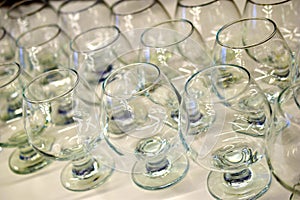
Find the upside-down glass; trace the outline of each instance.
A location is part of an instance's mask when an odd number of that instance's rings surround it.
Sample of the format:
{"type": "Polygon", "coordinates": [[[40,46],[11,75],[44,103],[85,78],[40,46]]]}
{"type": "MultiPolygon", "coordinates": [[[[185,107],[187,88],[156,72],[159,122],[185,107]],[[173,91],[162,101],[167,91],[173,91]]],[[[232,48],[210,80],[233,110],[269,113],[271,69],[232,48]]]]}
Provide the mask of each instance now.
{"type": "Polygon", "coordinates": [[[49,25],[38,26],[23,33],[18,37],[16,42],[18,50],[18,59],[20,63],[29,74],[33,77],[46,71],[58,68],[62,66],[71,67],[69,63],[71,52],[69,45],[70,39],[68,35],[56,24],[47,24],[49,25]]]}
{"type": "Polygon", "coordinates": [[[252,17],[265,17],[271,19],[275,22],[283,36],[287,42],[293,52],[296,52],[299,47],[300,43],[300,25],[299,21],[300,13],[300,0],[247,0],[243,11],[242,16],[247,18],[252,17]]]}
{"type": "Polygon", "coordinates": [[[113,24],[117,26],[122,32],[131,31],[135,29],[144,28],[149,27],[160,22],[171,19],[171,17],[169,13],[159,1],[155,0],[142,0],[144,1],[136,0],[120,0],[116,2],[111,6],[112,12],[113,24]]]}
{"type": "Polygon", "coordinates": [[[199,32],[198,32],[190,21],[183,19],[175,19],[162,22],[144,30],[141,35],[141,48],[140,61],[150,62],[158,66],[161,70],[177,88],[181,93],[185,80],[186,82],[187,77],[199,70],[211,64],[212,61],[207,48],[199,32]]]}
{"type": "Polygon", "coordinates": [[[0,63],[10,63],[16,61],[16,51],[17,53],[16,43],[15,39],[12,37],[10,33],[8,33],[4,27],[0,27],[0,63]]]}
{"type": "Polygon", "coordinates": [[[37,26],[49,24],[54,24],[58,22],[57,14],[55,9],[50,5],[48,1],[40,0],[22,0],[15,3],[8,9],[7,14],[7,22],[5,27],[12,35],[15,38],[19,37],[23,33],[37,26]]]}
{"type": "Polygon", "coordinates": [[[72,160],[65,167],[61,173],[61,183],[67,189],[73,191],[83,191],[93,189],[106,181],[112,173],[113,169],[113,161],[100,156],[96,157],[90,154],[90,150],[95,146],[100,139],[101,135],[95,110],[100,101],[96,97],[94,92],[75,70],[67,68],[52,70],[41,74],[31,81],[25,88],[23,92],[24,116],[25,128],[29,141],[33,148],[45,156],[54,160],[67,161],[72,160]]]}
{"type": "Polygon", "coordinates": [[[179,0],[176,5],[175,16],[177,18],[181,18],[186,19],[191,21],[201,34],[210,50],[212,50],[217,32],[222,26],[232,21],[240,19],[241,15],[239,10],[234,0],[179,0]]]}
{"type": "Polygon", "coordinates": [[[189,168],[189,162],[183,150],[179,136],[179,126],[177,121],[171,118],[172,114],[178,112],[180,101],[180,97],[165,75],[161,73],[158,67],[150,63],[133,63],[114,70],[103,83],[103,92],[101,97],[103,104],[100,114],[102,127],[104,128],[104,136],[107,142],[120,158],[125,158],[129,161],[134,157],[135,162],[131,165],[128,161],[127,167],[134,183],[140,187],[147,190],[156,190],[166,188],[175,184],[184,178],[189,168]]]}
{"type": "Polygon", "coordinates": [[[217,199],[256,199],[265,193],[269,188],[271,181],[271,173],[268,167],[261,162],[264,157],[264,138],[243,134],[244,130],[242,126],[240,129],[233,129],[233,125],[239,126],[242,122],[249,124],[248,128],[260,132],[259,136],[268,133],[271,122],[271,108],[264,94],[251,77],[249,73],[245,68],[235,65],[223,65],[214,65],[201,70],[190,77],[186,83],[185,87],[185,91],[182,96],[189,118],[189,125],[184,125],[184,119],[181,128],[189,127],[182,130],[182,137],[188,153],[195,163],[211,171],[208,176],[207,183],[208,191],[217,199]]]}
{"type": "Polygon", "coordinates": [[[116,26],[99,26],[88,30],[78,35],[71,41],[72,59],[73,65],[77,70],[89,83],[93,87],[97,88],[97,85],[101,84],[102,82],[115,67],[111,63],[121,55],[132,50],[131,44],[127,39],[120,31],[116,26]]]}
{"type": "Polygon", "coordinates": [[[12,171],[18,174],[26,174],[34,172],[48,165],[50,161],[46,159],[36,152],[29,146],[27,138],[24,127],[22,116],[22,90],[25,84],[27,84],[30,78],[22,69],[18,63],[8,63],[4,64],[0,64],[0,103],[1,107],[0,112],[0,147],[11,148],[16,148],[9,158],[9,166],[12,171]]]}
{"type": "Polygon", "coordinates": [[[236,64],[242,66],[248,70],[253,78],[262,89],[268,98],[269,102],[273,103],[283,88],[287,87],[293,81],[297,74],[293,53],[282,36],[276,25],[272,20],[265,18],[247,18],[224,25],[218,32],[213,52],[213,59],[216,64],[236,64]]]}
{"type": "Polygon", "coordinates": [[[288,87],[281,92],[276,102],[276,107],[275,107],[273,124],[272,128],[270,132],[266,137],[266,141],[267,157],[270,168],[274,176],[282,186],[289,190],[295,194],[300,193],[300,189],[299,185],[300,181],[300,174],[299,170],[300,166],[300,150],[299,152],[300,144],[299,126],[300,112],[299,102],[300,98],[300,83],[298,82],[288,87]]]}
{"type": "Polygon", "coordinates": [[[66,33],[73,39],[77,35],[92,28],[100,26],[106,26],[111,25],[111,12],[109,7],[104,0],[87,0],[83,1],[73,0],[68,0],[70,1],[65,1],[59,6],[58,10],[58,14],[59,24],[66,33]]]}

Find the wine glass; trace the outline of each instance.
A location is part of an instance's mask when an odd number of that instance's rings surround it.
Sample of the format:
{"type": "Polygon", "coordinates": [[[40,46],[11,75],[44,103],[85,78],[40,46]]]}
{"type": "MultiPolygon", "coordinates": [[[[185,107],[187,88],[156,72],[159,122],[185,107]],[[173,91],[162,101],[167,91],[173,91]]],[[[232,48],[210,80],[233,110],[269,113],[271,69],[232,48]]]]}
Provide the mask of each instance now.
{"type": "Polygon", "coordinates": [[[209,170],[210,170],[207,181],[207,186],[211,195],[217,199],[256,199],[265,193],[269,188],[271,181],[271,173],[268,167],[261,161],[264,157],[264,138],[243,134],[244,129],[236,130],[233,129],[236,120],[245,119],[245,123],[249,124],[248,128],[261,132],[260,135],[266,134],[269,130],[270,125],[272,121],[271,114],[271,107],[264,94],[252,78],[246,69],[238,65],[223,64],[210,66],[193,74],[186,83],[185,87],[185,91],[182,97],[190,120],[182,120],[182,136],[187,152],[195,163],[209,170]],[[265,128],[260,129],[256,128],[258,123],[265,128]],[[184,123],[189,121],[189,125],[184,125],[184,123]]]}
{"type": "Polygon", "coordinates": [[[101,138],[101,130],[99,129],[98,122],[95,110],[100,101],[96,97],[94,92],[75,70],[68,68],[61,68],[45,72],[33,79],[24,89],[23,93],[24,101],[23,100],[24,108],[23,113],[26,133],[33,148],[45,156],[51,159],[63,161],[72,160],[65,167],[61,173],[61,183],[67,189],[73,191],[84,191],[92,189],[105,182],[111,175],[113,171],[113,164],[111,159],[100,156],[93,156],[90,152],[97,144],[101,138]]]}
{"type": "Polygon", "coordinates": [[[43,168],[52,162],[46,159],[36,152],[29,146],[26,134],[25,133],[23,121],[22,116],[22,91],[23,87],[31,78],[22,70],[21,66],[17,63],[5,63],[0,65],[0,103],[1,107],[0,112],[0,147],[9,148],[16,148],[9,158],[9,166],[12,171],[18,174],[26,174],[31,173],[43,168]]]}
{"type": "Polygon", "coordinates": [[[117,27],[112,25],[113,26],[103,26],[95,27],[84,32],[78,35],[71,41],[72,59],[72,64],[77,70],[89,83],[92,87],[97,88],[97,85],[102,83],[103,81],[114,68],[115,66],[112,65],[113,60],[117,59],[121,55],[132,50],[131,44],[124,35],[120,31],[117,27]]]}
{"type": "Polygon", "coordinates": [[[11,63],[15,61],[16,59],[16,42],[9,32],[8,33],[4,27],[0,27],[0,63],[11,63]]]}
{"type": "Polygon", "coordinates": [[[56,24],[48,24],[46,25],[38,26],[23,33],[18,37],[16,42],[18,50],[18,59],[20,63],[29,74],[33,77],[46,71],[50,70],[55,69],[62,66],[70,66],[69,60],[70,60],[71,51],[69,46],[70,40],[69,36],[56,24]]]}
{"type": "Polygon", "coordinates": [[[213,59],[216,64],[236,64],[245,67],[260,86],[269,100],[269,102],[273,104],[276,99],[283,88],[287,87],[295,78],[297,74],[293,53],[282,36],[274,21],[266,18],[245,18],[225,25],[218,31],[215,44],[213,51],[213,59]]]}
{"type": "Polygon", "coordinates": [[[266,153],[268,162],[271,170],[273,174],[276,179],[281,185],[295,194],[300,193],[300,186],[299,188],[300,176],[299,170],[300,164],[300,157],[299,148],[300,138],[298,133],[299,129],[300,110],[299,109],[300,83],[296,82],[291,85],[283,90],[280,94],[276,102],[276,108],[275,106],[273,125],[271,130],[266,136],[266,153]]]}
{"type": "Polygon", "coordinates": [[[15,3],[8,8],[7,15],[7,19],[6,28],[12,35],[15,38],[19,37],[23,33],[37,26],[49,24],[54,24],[58,22],[57,13],[55,9],[50,5],[48,1],[40,0],[23,0],[15,3]]]}
{"type": "Polygon", "coordinates": [[[299,47],[300,43],[300,25],[298,19],[300,15],[299,11],[300,9],[300,2],[297,0],[247,0],[243,12],[243,17],[263,17],[271,19],[276,23],[278,27],[284,38],[287,42],[293,52],[296,52],[299,47]]]}
{"type": "Polygon", "coordinates": [[[217,31],[224,25],[232,21],[240,19],[241,15],[239,10],[234,0],[208,0],[204,1],[192,0],[179,0],[176,5],[175,16],[177,18],[181,18],[190,20],[202,35],[210,51],[213,49],[214,44],[217,31]]]}
{"type": "Polygon", "coordinates": [[[131,178],[136,185],[147,190],[157,190],[169,187],[177,183],[184,178],[189,168],[189,162],[181,146],[179,135],[179,126],[177,121],[170,117],[179,110],[180,97],[175,89],[158,67],[151,63],[145,63],[141,62],[128,64],[113,71],[102,84],[103,90],[101,98],[103,105],[100,111],[101,125],[104,129],[104,138],[119,158],[127,161],[127,170],[131,171],[131,178]],[[134,159],[133,163],[129,162],[134,159]]]}
{"type": "Polygon", "coordinates": [[[144,1],[136,0],[120,0],[112,4],[111,8],[112,12],[113,24],[117,26],[122,32],[130,31],[141,28],[149,27],[153,25],[166,20],[170,20],[172,18],[168,12],[160,2],[156,0],[142,0],[144,1]]]}
{"type": "Polygon", "coordinates": [[[160,67],[160,69],[176,87],[180,92],[188,76],[205,67],[211,64],[212,61],[206,45],[203,40],[201,34],[198,32],[190,21],[183,19],[175,19],[162,22],[146,29],[142,32],[140,42],[141,50],[140,57],[140,61],[146,62],[150,62],[160,67]]]}
{"type": "Polygon", "coordinates": [[[58,14],[59,24],[66,32],[73,39],[77,35],[92,28],[100,26],[106,26],[111,24],[111,11],[109,7],[104,0],[88,0],[84,1],[70,0],[68,1],[64,1],[58,8],[58,14]]]}

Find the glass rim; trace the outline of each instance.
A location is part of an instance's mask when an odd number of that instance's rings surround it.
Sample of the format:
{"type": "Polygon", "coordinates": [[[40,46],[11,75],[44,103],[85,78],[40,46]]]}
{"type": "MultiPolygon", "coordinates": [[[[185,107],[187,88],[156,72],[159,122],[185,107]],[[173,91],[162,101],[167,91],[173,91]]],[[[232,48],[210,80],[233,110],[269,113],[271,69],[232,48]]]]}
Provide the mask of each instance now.
{"type": "Polygon", "coordinates": [[[0,85],[0,89],[5,87],[11,83],[18,78],[21,73],[21,67],[17,62],[14,62],[10,63],[4,63],[0,64],[0,68],[8,69],[7,68],[8,64],[10,66],[12,66],[16,69],[13,69],[17,72],[15,73],[11,76],[9,80],[2,85],[0,85]]]}
{"type": "MultiPolygon", "coordinates": [[[[168,47],[173,45],[176,44],[180,43],[191,36],[192,35],[195,30],[196,32],[194,25],[189,20],[185,19],[174,19],[172,20],[168,20],[157,24],[151,27],[145,29],[142,33],[140,38],[141,42],[145,47],[158,48],[168,47]],[[186,35],[179,34],[183,36],[182,37],[181,39],[174,42],[170,44],[157,46],[150,45],[146,44],[143,38],[144,38],[145,34],[146,34],[154,29],[159,27],[160,26],[164,24],[173,23],[178,23],[178,22],[182,23],[187,23],[190,27],[190,29],[186,35]]],[[[163,29],[161,28],[160,28],[158,29],[163,29]]],[[[171,28],[170,30],[172,30],[171,28]]]]}
{"type": "Polygon", "coordinates": [[[49,43],[47,42],[51,41],[56,38],[62,33],[63,33],[62,29],[56,24],[45,24],[47,25],[43,25],[35,27],[23,33],[17,38],[16,43],[17,47],[22,48],[29,48],[33,46],[24,46],[20,44],[21,39],[26,35],[32,32],[36,31],[40,29],[49,28],[55,28],[57,30],[55,34],[53,36],[46,40],[42,42],[36,44],[35,47],[44,46],[42,45],[49,43]]]}
{"type": "Polygon", "coordinates": [[[278,30],[276,23],[272,20],[268,18],[243,18],[229,23],[224,25],[224,26],[219,29],[216,35],[216,42],[221,46],[229,48],[238,49],[245,49],[254,47],[265,43],[275,36],[278,30]],[[233,46],[227,45],[220,41],[219,38],[220,35],[224,30],[233,25],[236,24],[246,21],[255,21],[263,21],[268,22],[272,25],[273,29],[269,35],[260,41],[253,44],[241,46],[233,46]]]}
{"type": "Polygon", "coordinates": [[[248,2],[249,2],[256,5],[263,6],[274,5],[278,5],[289,2],[290,1],[292,0],[283,0],[278,2],[270,3],[260,3],[256,2],[253,0],[248,0],[248,2]]]}
{"type": "Polygon", "coordinates": [[[12,19],[18,19],[27,16],[31,16],[42,10],[47,7],[48,7],[52,8],[49,3],[45,2],[47,1],[39,0],[23,0],[18,2],[17,2],[12,5],[7,11],[7,16],[12,19]],[[12,17],[11,12],[16,9],[20,6],[21,6],[25,3],[26,3],[29,2],[35,4],[41,4],[41,6],[37,9],[30,12],[25,13],[18,16],[13,16],[12,17]]]}
{"type": "MultiPolygon", "coordinates": [[[[238,69],[244,71],[247,75],[248,79],[247,84],[248,87],[250,85],[252,81],[250,73],[247,69],[241,66],[233,64],[215,64],[217,65],[212,65],[198,71],[191,75],[186,82],[184,86],[184,91],[189,97],[191,96],[189,91],[188,87],[193,80],[201,73],[208,71],[211,71],[215,69],[219,69],[225,67],[230,67],[238,69]]],[[[221,101],[214,101],[214,103],[221,103],[226,101],[230,101],[235,98],[243,94],[247,87],[243,87],[245,88],[237,94],[229,98],[221,99],[219,100],[221,101]]],[[[206,102],[205,100],[204,102],[206,102]]]]}
{"type": "MultiPolygon", "coordinates": [[[[208,2],[204,3],[200,3],[191,5],[183,4],[182,5],[181,0],[178,0],[178,6],[183,7],[189,8],[198,7],[206,6],[214,3],[220,1],[218,0],[212,0],[208,2]]],[[[229,0],[231,1],[233,0],[229,0]]]]}
{"type": "Polygon", "coordinates": [[[58,68],[60,69],[56,69],[45,72],[41,74],[40,74],[31,80],[23,89],[23,90],[22,94],[25,101],[33,104],[44,103],[46,103],[55,100],[64,96],[68,94],[75,89],[79,82],[79,75],[77,71],[73,69],[69,68],[58,68]],[[60,94],[53,97],[47,99],[37,100],[29,98],[26,94],[26,92],[31,85],[40,79],[55,73],[57,73],[58,72],[68,72],[72,73],[75,77],[76,79],[74,83],[71,88],[65,91],[60,94]]]}
{"type": "MultiPolygon", "coordinates": [[[[152,7],[157,3],[158,4],[160,4],[160,2],[156,0],[148,0],[149,2],[149,3],[145,8],[141,9],[139,9],[130,13],[118,13],[114,12],[114,11],[116,7],[117,6],[126,1],[123,0],[120,0],[116,1],[116,2],[112,4],[111,8],[112,12],[114,15],[125,16],[131,14],[137,14],[142,12],[152,7]]],[[[142,1],[134,0],[128,0],[127,2],[133,1],[137,2],[141,2],[142,1]]]]}
{"type": "Polygon", "coordinates": [[[80,53],[89,53],[95,51],[99,51],[97,50],[103,49],[109,46],[119,39],[121,35],[121,31],[120,30],[117,26],[113,25],[108,25],[110,26],[100,26],[89,29],[77,35],[72,39],[70,43],[70,47],[73,52],[80,53]],[[74,43],[76,43],[76,40],[81,37],[87,33],[88,33],[92,32],[96,30],[100,30],[101,29],[110,29],[116,31],[117,36],[113,38],[108,44],[102,45],[99,47],[95,49],[89,50],[76,50],[78,49],[74,47],[74,43]]]}
{"type": "MultiPolygon", "coordinates": [[[[103,94],[109,97],[117,99],[123,99],[124,95],[113,95],[107,92],[106,88],[109,83],[109,82],[113,76],[114,76],[124,69],[134,66],[143,65],[145,65],[153,67],[157,72],[157,76],[155,80],[151,85],[147,85],[147,87],[142,90],[139,91],[133,94],[133,95],[137,95],[143,93],[149,88],[154,87],[152,86],[160,81],[161,73],[161,71],[158,66],[152,63],[146,62],[135,62],[137,63],[132,63],[118,68],[111,73],[104,81],[102,85],[102,88],[103,94]]],[[[128,99],[127,97],[126,99],[128,99]]]]}
{"type": "Polygon", "coordinates": [[[78,2],[82,2],[80,1],[76,1],[68,0],[66,1],[65,1],[58,7],[57,12],[59,14],[69,14],[80,13],[85,11],[93,7],[99,3],[99,2],[104,3],[103,1],[98,0],[94,0],[92,4],[88,4],[87,6],[74,11],[63,11],[62,9],[67,5],[70,3],[78,2]]]}

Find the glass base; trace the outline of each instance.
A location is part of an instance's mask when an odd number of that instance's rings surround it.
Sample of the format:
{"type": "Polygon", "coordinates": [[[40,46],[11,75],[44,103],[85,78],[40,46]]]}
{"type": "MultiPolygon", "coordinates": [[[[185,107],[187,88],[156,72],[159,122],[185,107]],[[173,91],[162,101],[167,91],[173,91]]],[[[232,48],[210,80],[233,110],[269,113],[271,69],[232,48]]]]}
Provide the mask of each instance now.
{"type": "Polygon", "coordinates": [[[249,168],[251,171],[251,178],[248,180],[240,183],[240,184],[236,183],[230,185],[230,183],[226,182],[224,178],[224,173],[220,172],[210,172],[208,176],[207,185],[209,191],[212,196],[217,199],[228,200],[241,200],[256,199],[264,194],[268,190],[271,183],[272,178],[270,170],[266,167],[259,163],[255,163],[249,168]]]}
{"type": "Polygon", "coordinates": [[[9,166],[12,171],[17,174],[27,174],[32,173],[41,169],[49,165],[52,161],[47,159],[41,155],[37,153],[34,153],[31,157],[27,158],[23,157],[21,153],[20,149],[17,148],[10,156],[9,159],[9,166]]]}
{"type": "Polygon", "coordinates": [[[149,190],[157,190],[166,188],[171,186],[177,183],[183,179],[187,173],[189,168],[189,161],[188,159],[184,154],[177,159],[169,163],[167,167],[156,171],[157,172],[149,172],[146,167],[145,162],[139,161],[134,164],[132,171],[132,179],[135,184],[144,189],[149,190]]]}
{"type": "Polygon", "coordinates": [[[93,159],[91,165],[88,165],[87,168],[83,168],[83,170],[79,172],[75,172],[78,174],[75,174],[74,170],[74,166],[72,162],[68,163],[66,167],[63,170],[61,174],[61,182],[64,187],[69,190],[74,191],[85,191],[90,190],[99,186],[107,181],[108,179],[112,174],[114,170],[113,165],[114,167],[114,163],[108,163],[113,161],[98,157],[92,157],[93,159]]]}

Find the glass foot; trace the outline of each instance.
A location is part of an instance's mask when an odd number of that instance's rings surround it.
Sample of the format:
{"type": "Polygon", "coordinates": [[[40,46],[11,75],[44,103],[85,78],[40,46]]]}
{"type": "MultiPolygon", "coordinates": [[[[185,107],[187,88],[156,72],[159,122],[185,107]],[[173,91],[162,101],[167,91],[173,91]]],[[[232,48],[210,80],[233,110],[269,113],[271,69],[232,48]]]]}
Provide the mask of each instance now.
{"type": "Polygon", "coordinates": [[[41,169],[49,165],[52,161],[47,159],[41,155],[37,153],[32,149],[30,151],[31,153],[26,155],[26,156],[22,154],[19,148],[18,148],[10,155],[9,160],[9,166],[12,171],[17,174],[27,174],[32,173],[41,169]]]}
{"type": "Polygon", "coordinates": [[[224,200],[228,199],[241,200],[256,199],[264,194],[268,190],[271,183],[271,173],[269,169],[260,163],[256,163],[251,166],[250,170],[250,174],[246,177],[244,177],[248,180],[240,181],[235,181],[229,182],[225,180],[224,173],[220,172],[210,172],[208,177],[207,184],[208,189],[211,195],[217,199],[221,199],[224,200]]]}
{"type": "Polygon", "coordinates": [[[64,168],[61,174],[61,182],[64,187],[69,190],[74,191],[85,191],[90,190],[97,187],[102,184],[105,183],[112,174],[114,170],[113,165],[114,167],[113,161],[107,160],[103,158],[99,157],[93,157],[87,165],[83,165],[81,169],[79,170],[75,169],[73,163],[71,162],[64,168]]]}
{"type": "Polygon", "coordinates": [[[132,180],[133,180],[135,184],[144,189],[149,190],[157,190],[166,188],[171,186],[177,183],[183,179],[187,173],[189,168],[189,161],[188,159],[184,154],[177,159],[173,161],[169,161],[166,167],[158,169],[154,172],[154,171],[149,172],[149,170],[147,170],[145,162],[141,162],[141,161],[136,162],[132,170],[132,180]]]}

